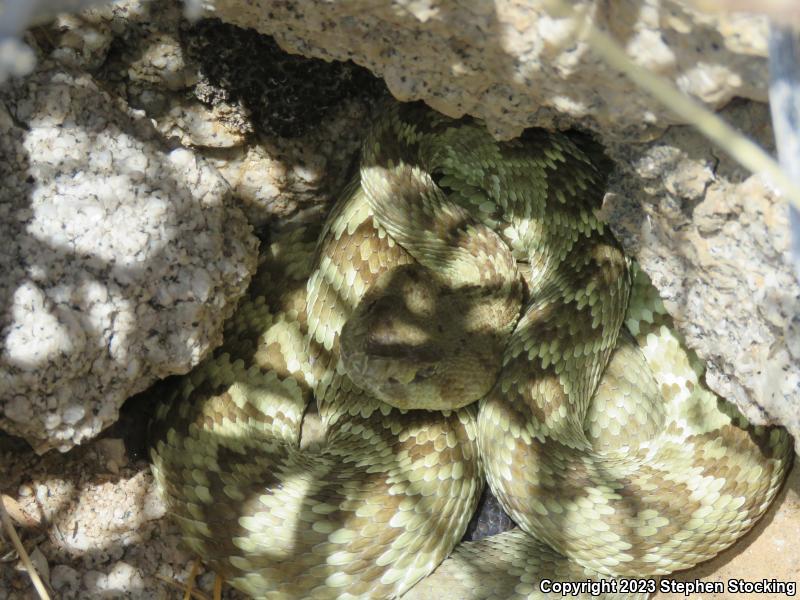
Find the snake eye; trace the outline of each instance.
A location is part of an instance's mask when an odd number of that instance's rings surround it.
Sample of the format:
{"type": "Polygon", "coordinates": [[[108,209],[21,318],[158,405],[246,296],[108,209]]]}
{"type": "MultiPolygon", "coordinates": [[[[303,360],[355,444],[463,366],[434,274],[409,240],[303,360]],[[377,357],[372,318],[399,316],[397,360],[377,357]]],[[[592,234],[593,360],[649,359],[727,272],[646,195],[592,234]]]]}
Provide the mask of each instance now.
{"type": "Polygon", "coordinates": [[[431,366],[432,367],[427,367],[420,370],[416,373],[412,383],[419,383],[431,377],[435,372],[435,368],[431,366]]]}

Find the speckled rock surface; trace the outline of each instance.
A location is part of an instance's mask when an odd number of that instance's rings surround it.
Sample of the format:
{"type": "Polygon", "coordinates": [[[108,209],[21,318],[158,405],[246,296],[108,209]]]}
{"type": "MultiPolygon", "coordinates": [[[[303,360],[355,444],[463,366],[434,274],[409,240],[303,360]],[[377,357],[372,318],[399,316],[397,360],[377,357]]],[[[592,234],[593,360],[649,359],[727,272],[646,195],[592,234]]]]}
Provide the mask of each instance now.
{"type": "MultiPolygon", "coordinates": [[[[370,99],[386,92],[382,82],[354,64],[330,63],[284,54],[270,38],[210,18],[192,23],[183,20],[179,2],[153,3],[130,0],[110,9],[92,11],[95,24],[114,30],[114,50],[95,76],[132,106],[144,111],[164,137],[193,151],[215,166],[231,187],[237,201],[253,225],[260,227],[278,219],[284,222],[319,218],[326,205],[345,183],[368,121],[370,99]]],[[[62,52],[63,28],[50,28],[47,37],[57,40],[55,54],[62,52]]]]}
{"type": "Polygon", "coordinates": [[[324,218],[331,199],[335,197],[350,175],[354,158],[357,154],[369,115],[369,107],[363,102],[354,100],[345,102],[330,113],[330,118],[317,128],[297,138],[257,138],[243,145],[207,153],[209,163],[215,166],[231,186],[250,222],[256,226],[268,225],[278,219],[283,225],[298,222],[315,222],[324,218]]]}
{"type": "Polygon", "coordinates": [[[2,114],[4,148],[13,161],[0,161],[9,183],[0,194],[14,200],[1,208],[2,232],[15,242],[1,257],[9,268],[0,299],[0,428],[24,437],[41,452],[54,447],[63,450],[92,437],[115,420],[120,403],[158,378],[186,371],[220,340],[220,327],[246,285],[256,249],[249,227],[320,219],[327,202],[346,181],[367,120],[369,94],[381,93],[382,85],[362,69],[299,59],[282,54],[271,41],[217,21],[185,22],[177,2],[152,3],[130,0],[75,16],[63,16],[33,32],[41,69],[3,92],[12,114],[2,114]],[[325,88],[329,104],[313,101],[310,91],[325,88]],[[296,87],[292,102],[277,103],[281,93],[296,87]],[[301,117],[316,105],[317,120],[306,122],[301,117]],[[263,78],[261,89],[241,84],[263,78]],[[315,86],[304,78],[315,72],[315,86]]]}
{"type": "MultiPolygon", "coordinates": [[[[130,438],[106,437],[86,443],[65,454],[52,452],[39,457],[23,444],[0,433],[0,463],[6,467],[0,486],[0,497],[24,545],[35,560],[36,568],[54,599],[65,600],[116,598],[135,600],[170,600],[184,597],[179,587],[189,576],[194,557],[181,548],[177,528],[165,516],[166,509],[156,491],[141,444],[131,453],[130,438]]],[[[31,600],[37,597],[18,558],[5,537],[0,536],[0,600],[31,600]]],[[[210,598],[214,575],[201,567],[196,586],[210,598]]],[[[243,600],[242,596],[227,588],[223,594],[225,600],[243,600]]],[[[135,428],[142,429],[141,415],[136,415],[135,428]]],[[[111,433],[120,433],[119,425],[115,425],[111,433]]]]}
{"type": "Polygon", "coordinates": [[[328,202],[337,195],[349,177],[368,122],[370,100],[385,93],[385,85],[364,69],[349,63],[329,63],[286,54],[268,37],[210,18],[181,28],[180,38],[188,61],[195,66],[197,80],[191,90],[195,99],[191,110],[207,114],[206,121],[217,130],[237,131],[241,139],[237,142],[231,134],[221,143],[218,138],[210,141],[203,128],[189,125],[188,119],[173,120],[172,115],[157,119],[160,129],[180,132],[182,143],[194,146],[214,164],[236,192],[250,221],[258,226],[278,219],[282,221],[320,219],[328,202]]]}
{"type": "Polygon", "coordinates": [[[102,91],[90,76],[45,64],[31,76],[3,89],[0,104],[0,220],[0,428],[25,438],[40,452],[55,447],[64,450],[93,436],[116,419],[118,408],[126,398],[168,374],[187,372],[219,339],[221,325],[245,289],[255,263],[257,241],[241,211],[230,205],[227,183],[215,171],[185,149],[169,150],[151,124],[102,91]]]}
{"type": "Polygon", "coordinates": [[[466,113],[483,118],[495,134],[504,138],[515,137],[524,127],[581,124],[620,137],[640,136],[648,124],[660,127],[673,121],[673,115],[606,65],[588,48],[574,28],[589,20],[613,34],[640,65],[661,74],[712,107],[719,107],[736,96],[765,101],[767,88],[766,49],[766,19],[749,16],[713,16],[696,13],[675,0],[627,0],[622,2],[570,1],[584,16],[577,24],[548,16],[544,0],[521,2],[510,0],[466,3],[453,0],[387,0],[366,3],[343,3],[314,0],[215,0],[209,4],[215,17],[274,36],[287,51],[337,61],[350,59],[383,77],[394,96],[403,101],[422,99],[439,111],[455,117],[466,113]]]}
{"type": "MultiPolygon", "coordinates": [[[[691,346],[707,363],[706,381],[714,391],[739,405],[753,423],[783,423],[800,441],[800,290],[790,266],[787,207],[759,177],[750,175],[689,127],[672,127],[663,137],[649,144],[611,144],[608,149],[618,166],[604,208],[616,234],[631,255],[635,255],[660,291],[666,306],[691,346]]],[[[767,148],[772,147],[768,108],[761,103],[735,102],[721,114],[767,148]]]]}

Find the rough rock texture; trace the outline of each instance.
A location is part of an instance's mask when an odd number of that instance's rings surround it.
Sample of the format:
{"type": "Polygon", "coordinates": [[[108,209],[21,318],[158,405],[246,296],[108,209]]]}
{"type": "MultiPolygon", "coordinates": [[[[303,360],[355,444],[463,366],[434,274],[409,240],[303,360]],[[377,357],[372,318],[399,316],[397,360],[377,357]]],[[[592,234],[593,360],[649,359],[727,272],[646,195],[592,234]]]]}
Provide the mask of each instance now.
{"type": "Polygon", "coordinates": [[[92,437],[115,420],[122,401],[165,375],[185,372],[219,341],[220,326],[247,285],[256,260],[257,243],[241,211],[229,204],[228,186],[215,171],[186,149],[169,150],[149,122],[110,97],[87,75],[44,63],[35,74],[4,89],[0,98],[0,238],[0,428],[25,438],[40,452],[55,446],[63,450],[92,437]]]}
{"type": "Polygon", "coordinates": [[[226,21],[272,35],[288,51],[327,59],[352,60],[384,78],[393,95],[403,101],[422,99],[437,110],[455,117],[466,113],[483,118],[494,133],[503,138],[513,137],[526,127],[580,124],[620,138],[640,135],[646,125],[662,126],[674,122],[672,114],[607,66],[594,54],[576,31],[589,20],[615,36],[639,64],[672,80],[684,91],[717,108],[736,96],[765,101],[767,88],[766,49],[767,19],[750,16],[710,16],[694,12],[676,0],[628,0],[620,2],[567,1],[585,16],[577,22],[551,17],[545,9],[546,1],[521,2],[514,0],[466,3],[455,0],[401,0],[360,3],[325,2],[317,0],[213,0],[209,10],[226,21]]]}
{"type": "MultiPolygon", "coordinates": [[[[6,81],[9,76],[23,76],[31,73],[36,62],[33,50],[19,39],[24,30],[29,26],[41,24],[64,13],[75,13],[84,8],[95,5],[110,5],[109,0],[5,0],[2,4],[2,19],[0,19],[0,84],[6,81]]],[[[200,0],[184,0],[183,9],[187,17],[195,18],[200,12],[200,0]]],[[[84,18],[92,11],[85,11],[80,18],[84,18]]],[[[69,16],[66,20],[72,20],[69,16]]]]}
{"type": "Polygon", "coordinates": [[[324,218],[330,199],[336,195],[350,175],[353,158],[357,153],[369,114],[368,105],[358,101],[347,101],[331,113],[332,118],[299,139],[261,138],[243,146],[235,146],[226,151],[207,153],[209,163],[214,165],[228,182],[240,201],[240,205],[253,225],[262,226],[270,224],[279,219],[281,224],[318,221],[324,218]]]}
{"type": "MultiPolygon", "coordinates": [[[[604,208],[617,236],[649,273],[690,346],[707,362],[706,382],[719,394],[739,405],[753,422],[784,423],[800,441],[800,414],[797,403],[800,393],[800,293],[790,262],[787,205],[757,176],[750,175],[690,127],[673,127],[652,144],[613,144],[608,149],[618,165],[604,208]]],[[[760,103],[735,102],[721,114],[766,148],[773,146],[768,107],[760,103]]]]}
{"type": "MultiPolygon", "coordinates": [[[[39,457],[20,440],[0,434],[0,465],[4,466],[0,489],[0,498],[43,580],[50,590],[50,597],[64,600],[114,598],[169,600],[184,597],[178,586],[188,578],[194,558],[181,548],[177,528],[165,517],[165,508],[155,489],[146,456],[144,438],[147,402],[133,402],[135,410],[123,409],[120,420],[99,438],[64,453],[51,452],[39,457]]],[[[9,540],[0,534],[0,600],[30,600],[38,597],[9,540]]],[[[196,586],[210,598],[214,575],[201,567],[196,586]]],[[[228,588],[222,595],[225,600],[242,600],[243,596],[228,588]]]]}
{"type": "MultiPolygon", "coordinates": [[[[370,99],[385,92],[384,84],[356,65],[315,61],[282,53],[271,39],[212,19],[187,24],[177,2],[147,3],[130,1],[106,11],[92,11],[97,28],[108,27],[116,32],[112,51],[96,76],[132,105],[144,111],[164,137],[205,157],[226,179],[251,223],[259,227],[279,219],[283,222],[320,218],[321,212],[346,181],[366,125],[370,99]]],[[[65,27],[61,24],[48,30],[48,37],[57,40],[55,54],[64,43],[65,27]]]]}
{"type": "Polygon", "coordinates": [[[25,437],[40,452],[54,447],[64,450],[94,435],[115,420],[120,403],[158,378],[186,371],[220,340],[221,325],[245,287],[254,264],[255,246],[247,221],[256,226],[320,219],[326,203],[344,184],[367,121],[368,97],[382,93],[382,84],[362,68],[307,60],[282,54],[272,41],[217,21],[185,22],[178,2],[153,3],[134,0],[88,11],[80,16],[65,15],[30,32],[41,61],[37,73],[6,86],[3,95],[1,170],[8,182],[0,192],[0,232],[14,244],[0,250],[0,264],[8,275],[0,284],[0,429],[25,437]],[[327,105],[310,97],[317,88],[326,90],[327,105]],[[319,114],[313,124],[302,119],[315,106],[319,114]],[[279,104],[281,91],[293,90],[290,101],[279,104]],[[241,84],[264,79],[261,88],[241,84]],[[312,72],[316,84],[305,79],[312,72]]]}
{"type": "Polygon", "coordinates": [[[159,121],[159,127],[166,132],[180,131],[182,143],[198,147],[220,171],[238,195],[251,222],[260,226],[277,218],[281,220],[320,219],[328,200],[337,194],[350,175],[350,165],[358,151],[368,118],[368,100],[385,93],[385,85],[366,70],[349,63],[329,63],[286,54],[268,37],[211,19],[182,27],[180,36],[187,60],[196,66],[198,77],[192,90],[197,102],[180,104],[180,110],[206,115],[198,119],[174,118],[172,113],[159,121]],[[223,128],[239,133],[240,138],[206,135],[209,124],[217,131],[223,128]]]}

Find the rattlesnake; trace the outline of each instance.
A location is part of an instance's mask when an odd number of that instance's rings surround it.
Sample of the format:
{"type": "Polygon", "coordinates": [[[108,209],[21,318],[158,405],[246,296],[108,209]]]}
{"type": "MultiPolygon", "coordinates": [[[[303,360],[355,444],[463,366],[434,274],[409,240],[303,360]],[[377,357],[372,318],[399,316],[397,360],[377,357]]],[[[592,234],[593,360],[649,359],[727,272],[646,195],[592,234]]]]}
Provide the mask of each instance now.
{"type": "Polygon", "coordinates": [[[763,514],[783,480],[791,455],[788,435],[781,429],[750,427],[734,409],[702,386],[702,365],[683,349],[656,292],[642,272],[625,258],[607,227],[595,215],[605,187],[593,145],[537,129],[512,142],[497,143],[476,120],[451,120],[417,104],[383,106],[364,143],[358,174],[341,195],[321,230],[306,226],[278,236],[264,253],[249,293],[225,328],[225,345],[165,394],[151,425],[151,454],[156,481],[188,546],[238,589],[260,598],[388,598],[400,596],[442,598],[538,598],[538,582],[657,575],[692,566],[729,546],[763,514]],[[458,546],[481,493],[484,477],[519,529],[458,546]],[[324,431],[318,438],[300,433],[315,405],[324,431]]]}

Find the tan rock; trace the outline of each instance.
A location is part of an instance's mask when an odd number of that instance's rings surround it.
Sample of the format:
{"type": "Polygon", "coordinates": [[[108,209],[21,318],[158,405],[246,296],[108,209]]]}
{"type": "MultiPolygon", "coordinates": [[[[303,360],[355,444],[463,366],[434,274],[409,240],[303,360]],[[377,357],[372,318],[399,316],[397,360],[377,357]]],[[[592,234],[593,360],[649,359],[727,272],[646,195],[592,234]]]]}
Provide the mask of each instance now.
{"type": "Polygon", "coordinates": [[[571,125],[577,122],[612,136],[641,135],[643,130],[676,122],[673,114],[601,61],[585,42],[581,29],[589,21],[610,32],[637,63],[666,77],[681,89],[717,109],[736,96],[765,101],[767,88],[766,49],[767,19],[750,16],[726,16],[698,13],[679,1],[569,2],[580,16],[575,21],[551,16],[544,0],[525,2],[513,0],[467,3],[450,0],[407,1],[399,0],[364,3],[321,2],[313,0],[284,3],[270,1],[214,0],[209,11],[226,21],[271,35],[288,51],[330,60],[353,60],[383,77],[394,96],[403,101],[422,99],[438,110],[454,117],[467,113],[483,118],[497,136],[510,139],[529,126],[571,125]]]}
{"type": "Polygon", "coordinates": [[[5,86],[0,93],[0,217],[0,299],[0,428],[25,438],[41,453],[54,447],[64,451],[92,437],[116,420],[119,408],[126,399],[165,375],[186,372],[220,341],[222,323],[234,309],[254,270],[258,244],[242,212],[233,204],[227,184],[213,168],[186,149],[164,150],[163,140],[144,116],[107,94],[91,76],[44,61],[30,77],[5,86]]]}
{"type": "MultiPolygon", "coordinates": [[[[660,139],[648,144],[611,144],[608,149],[618,165],[605,206],[606,216],[628,252],[637,258],[659,289],[666,306],[688,343],[707,363],[706,383],[716,392],[739,406],[753,423],[782,423],[798,438],[800,422],[795,403],[800,386],[800,292],[790,264],[787,206],[760,177],[750,175],[689,127],[673,127],[660,139]]],[[[740,102],[723,111],[722,115],[769,148],[772,136],[767,108],[759,103],[740,102]]]]}

